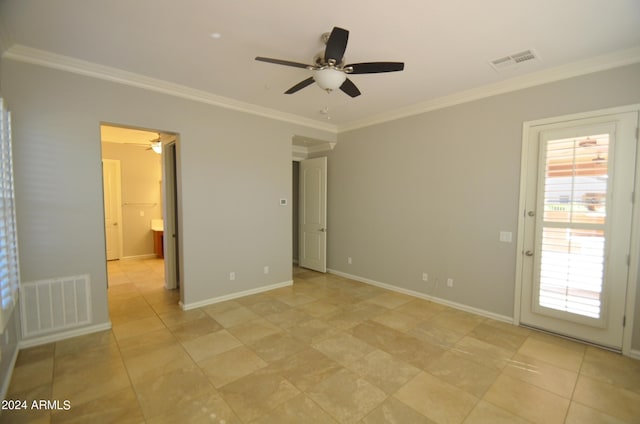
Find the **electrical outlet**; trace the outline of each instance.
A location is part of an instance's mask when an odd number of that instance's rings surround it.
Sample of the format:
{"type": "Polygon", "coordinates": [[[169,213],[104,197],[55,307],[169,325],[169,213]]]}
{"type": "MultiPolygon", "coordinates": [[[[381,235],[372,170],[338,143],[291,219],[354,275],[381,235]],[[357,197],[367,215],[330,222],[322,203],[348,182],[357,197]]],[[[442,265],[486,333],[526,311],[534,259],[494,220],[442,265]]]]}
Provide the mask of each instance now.
{"type": "Polygon", "coordinates": [[[263,268],[264,274],[269,274],[269,266],[264,266],[264,270],[263,268]]]}
{"type": "Polygon", "coordinates": [[[231,281],[235,280],[236,274],[235,276],[235,272],[230,272],[229,275],[229,280],[231,280],[231,281]]]}
{"type": "Polygon", "coordinates": [[[500,242],[511,243],[512,241],[512,232],[504,231],[500,231],[499,236],[499,238],[500,242]]]}
{"type": "Polygon", "coordinates": [[[347,258],[347,262],[349,265],[352,264],[352,259],[353,258],[349,257],[347,258]]]}
{"type": "Polygon", "coordinates": [[[422,280],[425,282],[429,281],[428,280],[428,275],[427,273],[423,273],[422,276],[422,280]]]}
{"type": "Polygon", "coordinates": [[[453,280],[452,278],[448,278],[447,281],[447,287],[453,287],[453,280]]]}

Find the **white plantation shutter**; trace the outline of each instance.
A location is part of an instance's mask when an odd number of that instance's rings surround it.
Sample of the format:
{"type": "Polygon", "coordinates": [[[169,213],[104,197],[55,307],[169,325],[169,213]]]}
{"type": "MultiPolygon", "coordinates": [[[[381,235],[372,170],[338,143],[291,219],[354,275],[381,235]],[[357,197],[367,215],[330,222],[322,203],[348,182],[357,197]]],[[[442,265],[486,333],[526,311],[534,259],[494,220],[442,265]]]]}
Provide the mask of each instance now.
{"type": "Polygon", "coordinates": [[[544,209],[539,270],[540,277],[539,306],[597,319],[601,317],[602,297],[605,266],[605,237],[607,220],[608,166],[610,140],[608,134],[595,134],[585,138],[556,139],[547,141],[545,155],[545,175],[543,189],[544,209]]]}
{"type": "Polygon", "coordinates": [[[17,300],[19,287],[18,253],[16,223],[12,153],[11,126],[10,113],[4,108],[4,102],[0,97],[0,233],[0,333],[3,332],[10,317],[17,300]]]}

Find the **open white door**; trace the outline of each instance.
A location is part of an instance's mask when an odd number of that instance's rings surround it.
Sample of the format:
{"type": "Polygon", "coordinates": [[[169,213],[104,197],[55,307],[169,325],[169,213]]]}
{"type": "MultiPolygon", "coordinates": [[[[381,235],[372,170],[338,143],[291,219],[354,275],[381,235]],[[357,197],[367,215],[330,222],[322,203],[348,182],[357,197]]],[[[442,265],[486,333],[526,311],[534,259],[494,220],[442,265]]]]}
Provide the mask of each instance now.
{"type": "Polygon", "coordinates": [[[326,273],[326,238],[327,234],[326,221],[327,186],[327,157],[320,157],[301,161],[299,171],[299,266],[326,273]]]}
{"type": "Polygon", "coordinates": [[[121,178],[120,161],[116,160],[102,159],[103,175],[104,212],[105,222],[106,254],[108,260],[115,260],[120,259],[122,250],[121,221],[121,178]]]}

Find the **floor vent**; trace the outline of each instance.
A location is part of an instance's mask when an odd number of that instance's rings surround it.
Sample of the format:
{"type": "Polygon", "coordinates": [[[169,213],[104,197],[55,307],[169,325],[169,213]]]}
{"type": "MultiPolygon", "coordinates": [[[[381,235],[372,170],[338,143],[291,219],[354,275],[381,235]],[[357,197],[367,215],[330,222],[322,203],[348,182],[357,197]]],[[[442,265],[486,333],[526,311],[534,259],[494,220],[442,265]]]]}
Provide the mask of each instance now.
{"type": "Polygon", "coordinates": [[[493,68],[497,71],[503,71],[501,70],[516,68],[520,64],[525,62],[529,62],[538,61],[539,59],[537,55],[533,50],[529,49],[524,51],[507,56],[497,59],[491,61],[490,63],[493,68]]]}
{"type": "Polygon", "coordinates": [[[90,282],[89,275],[80,275],[32,282],[22,283],[20,293],[22,332],[24,338],[65,330],[91,323],[90,282]]]}

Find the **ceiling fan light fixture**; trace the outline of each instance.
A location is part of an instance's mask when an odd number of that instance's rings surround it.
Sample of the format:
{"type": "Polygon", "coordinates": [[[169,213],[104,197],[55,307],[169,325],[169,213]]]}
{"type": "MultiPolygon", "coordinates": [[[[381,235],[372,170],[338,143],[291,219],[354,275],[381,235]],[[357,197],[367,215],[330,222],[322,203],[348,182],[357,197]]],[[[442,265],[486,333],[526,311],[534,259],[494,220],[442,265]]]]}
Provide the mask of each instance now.
{"type": "Polygon", "coordinates": [[[347,77],[345,73],[341,71],[334,68],[326,68],[324,69],[316,70],[313,77],[316,82],[322,89],[330,91],[337,89],[343,84],[347,77]]]}
{"type": "Polygon", "coordinates": [[[155,153],[160,154],[162,153],[162,145],[160,140],[159,140],[151,143],[151,148],[155,153]]]}

